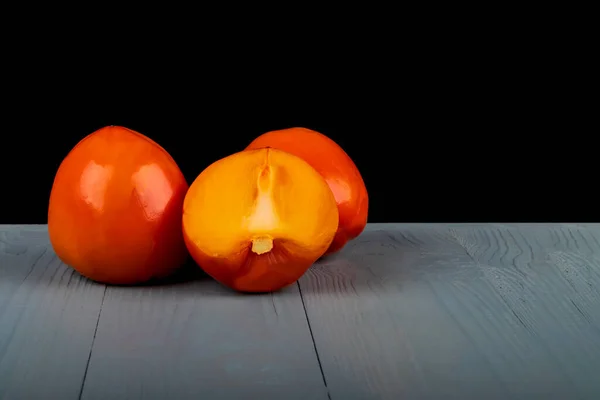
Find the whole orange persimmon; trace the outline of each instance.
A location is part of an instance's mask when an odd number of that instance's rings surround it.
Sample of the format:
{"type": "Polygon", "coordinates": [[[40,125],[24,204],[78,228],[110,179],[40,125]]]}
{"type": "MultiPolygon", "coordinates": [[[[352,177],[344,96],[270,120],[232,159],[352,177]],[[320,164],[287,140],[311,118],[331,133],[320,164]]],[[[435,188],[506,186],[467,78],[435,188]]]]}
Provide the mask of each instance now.
{"type": "Polygon", "coordinates": [[[78,143],[63,160],[57,171],[50,194],[48,214],[48,225],[50,241],[58,257],[85,277],[95,281],[111,284],[137,284],[156,278],[165,277],[182,265],[187,256],[181,228],[183,202],[188,185],[176,162],[160,145],[138,132],[119,126],[108,126],[93,132],[78,143]]]}
{"type": "Polygon", "coordinates": [[[279,149],[297,156],[306,161],[324,177],[335,197],[339,211],[339,227],[334,239],[326,254],[330,254],[341,250],[349,240],[353,239],[362,233],[367,223],[369,198],[365,183],[356,165],[346,152],[334,141],[328,137],[316,131],[300,127],[271,131],[260,135],[247,146],[246,150],[251,150],[269,147],[279,149]]]}
{"type": "Polygon", "coordinates": [[[294,283],[330,246],[338,226],[338,208],[332,193],[323,177],[305,161],[291,154],[275,149],[261,149],[236,153],[215,162],[205,169],[190,186],[184,202],[183,226],[184,238],[190,254],[205,272],[224,285],[241,292],[272,292],[294,283]]]}

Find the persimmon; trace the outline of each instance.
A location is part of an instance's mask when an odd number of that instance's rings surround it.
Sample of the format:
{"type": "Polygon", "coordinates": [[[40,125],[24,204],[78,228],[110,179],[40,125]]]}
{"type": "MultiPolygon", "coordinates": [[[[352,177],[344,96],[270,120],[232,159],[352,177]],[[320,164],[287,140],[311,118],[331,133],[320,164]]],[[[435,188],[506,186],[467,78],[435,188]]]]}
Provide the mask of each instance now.
{"type": "Polygon", "coordinates": [[[332,193],[323,177],[301,158],[279,150],[266,148],[261,150],[239,152],[216,161],[202,171],[190,186],[184,201],[183,228],[185,242],[192,257],[205,272],[224,285],[240,292],[270,292],[278,290],[297,281],[327,249],[334,237],[338,223],[338,209],[332,193]]]}
{"type": "Polygon", "coordinates": [[[165,277],[182,265],[188,255],[181,230],[183,202],[188,185],[177,164],[165,149],[149,138],[138,132],[119,126],[108,126],[91,133],[79,142],[62,161],[56,173],[50,195],[48,213],[48,226],[50,241],[58,257],[82,275],[92,280],[109,284],[134,284],[165,277]]]}
{"type": "Polygon", "coordinates": [[[319,132],[306,128],[296,127],[267,132],[257,137],[247,146],[245,150],[253,150],[268,147],[279,149],[297,156],[306,161],[324,177],[335,197],[339,211],[339,223],[338,230],[334,239],[326,254],[330,254],[341,250],[347,242],[355,238],[361,234],[367,223],[369,199],[366,186],[359,170],[352,159],[334,140],[319,132]]]}

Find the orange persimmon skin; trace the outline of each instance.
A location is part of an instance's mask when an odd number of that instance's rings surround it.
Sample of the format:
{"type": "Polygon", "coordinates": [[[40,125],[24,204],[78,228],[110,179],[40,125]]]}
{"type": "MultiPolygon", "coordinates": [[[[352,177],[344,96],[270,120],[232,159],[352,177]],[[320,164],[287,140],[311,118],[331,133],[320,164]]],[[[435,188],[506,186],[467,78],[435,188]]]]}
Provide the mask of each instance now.
{"type": "Polygon", "coordinates": [[[361,234],[367,224],[369,200],[365,183],[356,165],[344,150],[334,141],[328,137],[316,131],[300,127],[297,127],[267,132],[257,137],[247,146],[246,150],[251,150],[268,147],[279,149],[295,155],[306,161],[324,177],[335,197],[339,211],[339,224],[338,231],[331,245],[325,254],[330,254],[341,250],[347,242],[355,238],[361,234]]]}
{"type": "Polygon", "coordinates": [[[181,222],[183,202],[188,185],[180,169],[167,151],[146,136],[124,127],[110,126],[97,130],[80,141],[61,162],[55,177],[50,196],[48,214],[48,225],[50,241],[58,257],[85,277],[95,281],[110,284],[134,284],[167,276],[184,263],[187,253],[181,230],[181,222]]]}
{"type": "Polygon", "coordinates": [[[222,284],[239,292],[273,292],[296,282],[316,260],[322,256],[330,245],[336,233],[339,219],[337,205],[332,193],[323,177],[301,158],[276,149],[262,149],[236,153],[215,162],[205,169],[190,186],[184,202],[183,227],[184,238],[189,252],[198,265],[209,275],[222,284]]]}

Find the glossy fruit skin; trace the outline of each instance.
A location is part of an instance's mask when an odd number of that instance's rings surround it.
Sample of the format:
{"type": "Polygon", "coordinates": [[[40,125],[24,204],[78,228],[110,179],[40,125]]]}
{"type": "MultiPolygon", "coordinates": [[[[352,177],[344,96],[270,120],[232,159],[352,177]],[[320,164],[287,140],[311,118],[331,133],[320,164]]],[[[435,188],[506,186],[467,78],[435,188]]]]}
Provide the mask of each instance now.
{"type": "Polygon", "coordinates": [[[62,161],[55,176],[49,200],[48,223],[50,241],[58,257],[85,277],[102,283],[123,285],[141,283],[151,279],[165,277],[182,265],[188,255],[181,230],[181,222],[183,202],[188,186],[182,173],[174,160],[161,146],[142,134],[120,126],[107,126],[92,133],[79,142],[62,161]]]}
{"type": "Polygon", "coordinates": [[[346,243],[360,235],[367,224],[369,201],[367,189],[363,179],[356,165],[344,150],[334,141],[328,137],[316,131],[300,127],[297,127],[267,132],[257,137],[245,148],[251,150],[268,147],[279,149],[295,155],[306,161],[324,177],[333,193],[339,208],[339,224],[338,231],[331,245],[325,254],[332,254],[342,249],[346,243]]]}
{"type": "Polygon", "coordinates": [[[205,169],[190,186],[184,202],[183,229],[185,241],[191,256],[206,273],[225,286],[240,292],[274,292],[296,282],[329,247],[336,233],[339,219],[336,201],[326,182],[318,172],[302,159],[291,154],[275,149],[261,149],[236,153],[215,162],[205,169]]]}

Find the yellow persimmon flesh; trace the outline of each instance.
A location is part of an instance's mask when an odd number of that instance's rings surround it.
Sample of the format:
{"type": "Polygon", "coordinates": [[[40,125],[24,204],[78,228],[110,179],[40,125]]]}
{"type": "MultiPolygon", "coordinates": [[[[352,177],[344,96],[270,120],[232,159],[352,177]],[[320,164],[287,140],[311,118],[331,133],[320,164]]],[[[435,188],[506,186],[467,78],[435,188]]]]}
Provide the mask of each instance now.
{"type": "Polygon", "coordinates": [[[184,201],[183,226],[184,239],[191,256],[205,272],[221,283],[235,290],[245,292],[268,292],[278,290],[297,281],[317,259],[323,255],[330,245],[337,231],[339,218],[337,204],[332,192],[324,178],[312,167],[300,158],[280,150],[266,148],[233,154],[217,161],[205,169],[190,186],[184,201]]]}

